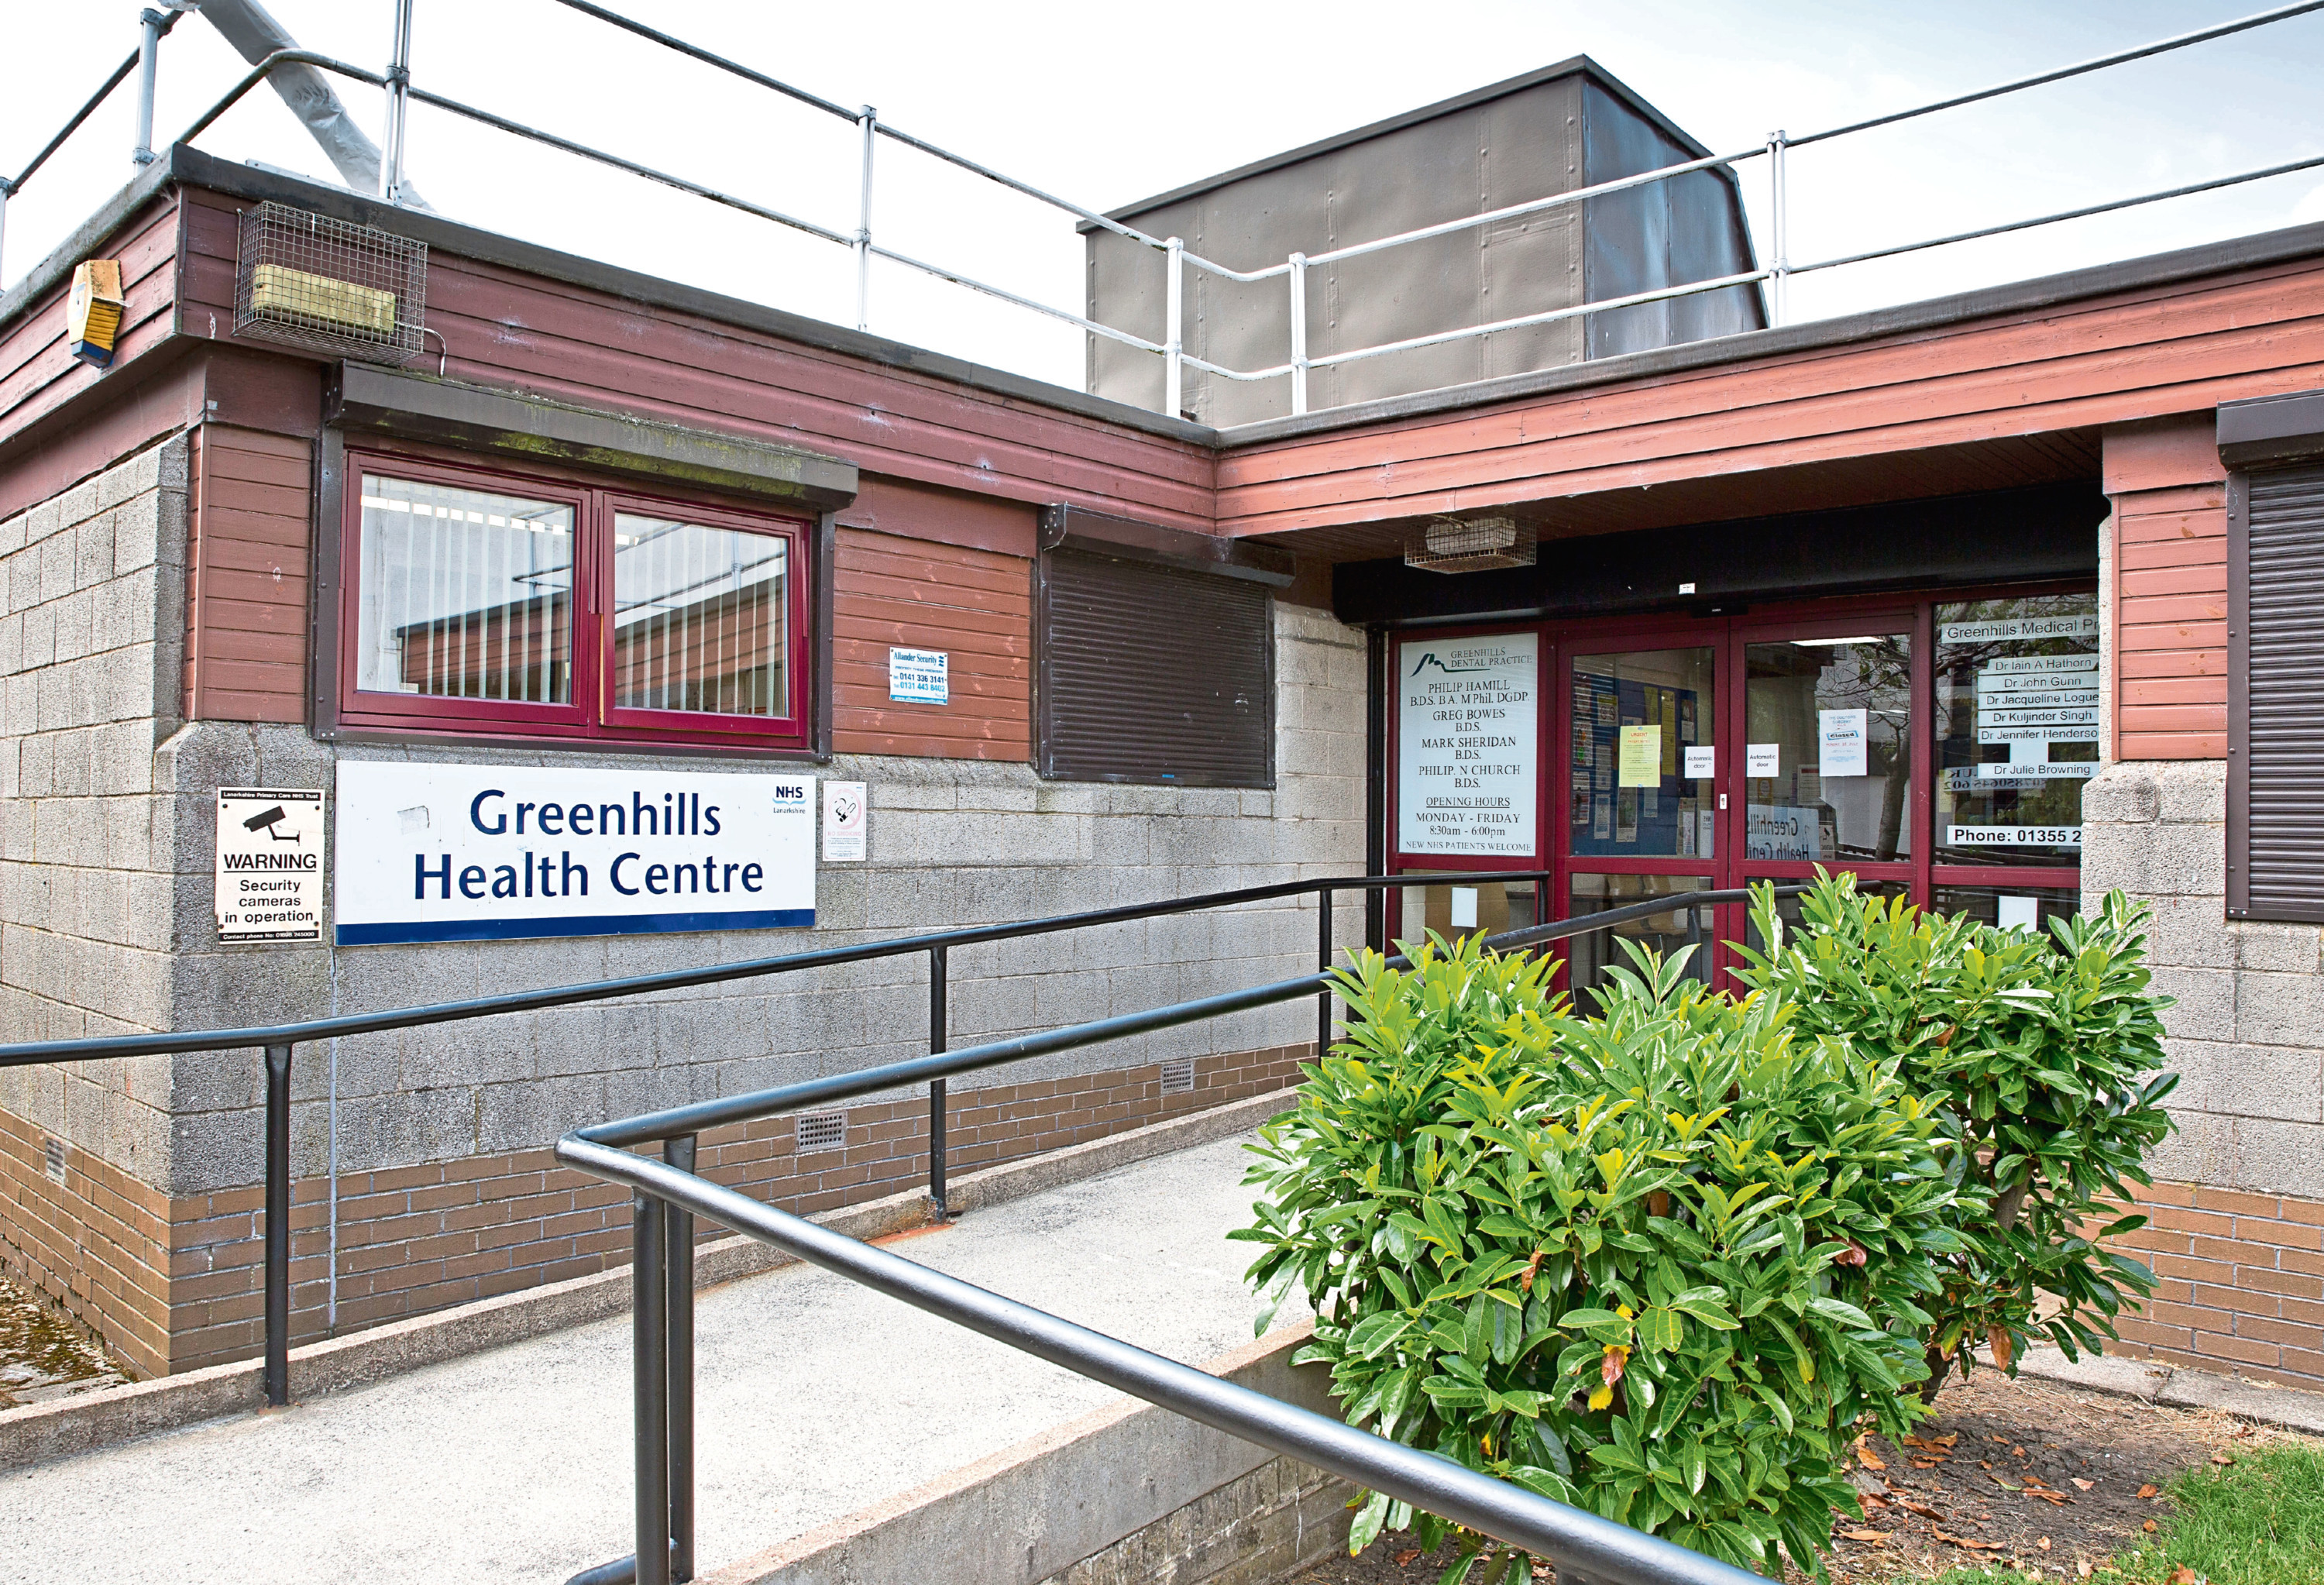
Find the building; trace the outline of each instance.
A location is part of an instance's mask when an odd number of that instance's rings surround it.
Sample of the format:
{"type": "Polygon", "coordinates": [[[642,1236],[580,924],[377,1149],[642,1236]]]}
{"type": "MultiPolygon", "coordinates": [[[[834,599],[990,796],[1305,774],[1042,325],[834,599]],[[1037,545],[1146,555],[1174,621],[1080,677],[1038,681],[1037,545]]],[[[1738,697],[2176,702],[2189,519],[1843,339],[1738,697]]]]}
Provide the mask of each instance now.
{"type": "MultiPolygon", "coordinates": [[[[177,147],[0,302],[0,1038],[256,1024],[1359,869],[1549,871],[1548,881],[1419,890],[1399,917],[1342,917],[1341,939],[1507,922],[1845,864],[1868,885],[2003,922],[2038,921],[2115,886],[2152,900],[2182,1086],[2148,1241],[2167,1284],[2129,1337],[2163,1357],[2324,1380],[2324,990],[2304,721],[2317,696],[2299,623],[2324,491],[2324,226],[2303,227],[1836,320],[1769,328],[1754,284],[1615,330],[1542,334],[1442,383],[1425,359],[1261,415],[1193,386],[1204,423],[1117,401],[1108,355],[1076,393],[177,147]],[[798,778],[868,785],[869,857],[814,869],[807,926],[711,852],[670,856],[677,904],[583,841],[667,839],[686,776],[798,778]],[[284,340],[252,312],[281,235],[337,226],[366,247],[427,246],[426,350],[395,363],[284,340]],[[222,943],[214,903],[219,788],[327,788],[337,885],[314,942],[222,943]],[[76,363],[64,345],[70,273],[86,258],[122,260],[129,313],[110,369],[76,363]],[[488,836],[524,857],[454,862],[488,836]]],[[[918,968],[852,972],[536,1018],[344,1040],[297,1066],[295,1324],[300,1339],[601,1267],[625,1249],[627,1208],[548,1163],[549,1142],[576,1122],[905,1055],[924,1037],[918,968]]],[[[247,1355],[257,1344],[259,1068],[252,1052],[0,1073],[0,1256],[149,1373],[247,1355]]],[[[992,949],[955,961],[954,1041],[1133,1009],[1304,968],[1316,921],[1281,908],[1136,926],[1066,950],[992,949]]],[[[952,1098],[960,1168],[1289,1083],[1314,1035],[1304,1008],[1164,1038],[952,1098]]],[[[789,1124],[705,1145],[719,1176],[812,1210],[918,1181],[923,1103],[910,1097],[849,1112],[840,1145],[803,1145],[789,1124]]],[[[1139,207],[1218,207],[1530,95],[1593,95],[1663,145],[1619,170],[1674,162],[1694,146],[1581,62],[1139,207]]],[[[1636,932],[1720,972],[1741,910],[1674,909],[1636,932]]],[[[1658,199],[1753,269],[1722,179],[1658,199]]],[[[1152,285],[1092,243],[1093,317],[1150,315],[1152,285]]],[[[1610,205],[1558,237],[1561,259],[1618,255],[1629,209],[1610,205]]],[[[1211,362],[1259,344],[1224,315],[1211,362]]],[[[1447,326],[1492,322],[1455,292],[1447,326]]]]}

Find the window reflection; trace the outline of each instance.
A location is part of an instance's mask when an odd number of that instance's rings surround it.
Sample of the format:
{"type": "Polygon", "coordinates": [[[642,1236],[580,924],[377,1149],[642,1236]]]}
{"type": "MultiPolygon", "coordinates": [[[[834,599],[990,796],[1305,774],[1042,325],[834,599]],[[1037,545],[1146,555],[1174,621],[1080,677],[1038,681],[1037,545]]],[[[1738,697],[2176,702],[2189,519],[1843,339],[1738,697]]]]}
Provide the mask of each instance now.
{"type": "Polygon", "coordinates": [[[1940,862],[2031,865],[2074,864],[2081,845],[2080,797],[2084,781],[2098,770],[2099,726],[2098,617],[2095,594],[2077,594],[1937,605],[1935,612],[1937,647],[1934,670],[1940,769],[1936,789],[1936,859],[1940,862]]]}
{"type": "MultiPolygon", "coordinates": [[[[1716,927],[1714,907],[1676,908],[1571,938],[1563,946],[1569,966],[1569,984],[1579,1009],[1593,1012],[1597,1003],[1582,993],[1603,985],[1609,966],[1632,967],[1631,955],[1618,944],[1624,939],[1669,958],[1692,945],[1685,971],[1689,978],[1708,981],[1716,927]]],[[[1572,877],[1569,917],[1602,911],[1655,898],[1711,889],[1713,883],[1708,877],[1584,874],[1572,877]]]]}
{"type": "Polygon", "coordinates": [[[1747,774],[1746,858],[1757,860],[1888,862],[1910,855],[1910,634],[1895,633],[1753,644],[1747,648],[1746,770],[1747,774]]]}
{"type": "Polygon", "coordinates": [[[1580,856],[1710,858],[1713,852],[1715,789],[1705,765],[1701,778],[1688,775],[1687,750],[1708,750],[1714,742],[1713,650],[1692,648],[1576,657],[1572,667],[1569,852],[1580,856]]]}

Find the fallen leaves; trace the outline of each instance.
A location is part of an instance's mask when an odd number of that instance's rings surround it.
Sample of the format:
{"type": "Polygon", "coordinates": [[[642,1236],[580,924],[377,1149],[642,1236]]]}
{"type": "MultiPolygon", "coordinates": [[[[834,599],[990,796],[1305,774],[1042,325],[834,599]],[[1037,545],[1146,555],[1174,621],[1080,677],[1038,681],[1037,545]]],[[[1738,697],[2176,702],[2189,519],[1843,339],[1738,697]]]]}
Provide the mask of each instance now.
{"type": "Polygon", "coordinates": [[[2185,1566],[2174,1568],[2165,1585],[2204,1585],[2204,1580],[2192,1570],[2185,1566]]]}
{"type": "Polygon", "coordinates": [[[2159,1488],[2150,1483],[2141,1485],[2135,1495],[2142,1499],[2153,1499],[2160,1495],[2159,1488]]]}
{"type": "Polygon", "coordinates": [[[2081,1491],[2088,1492],[2094,1489],[2095,1485],[2094,1481],[2077,1477],[2070,1479],[2072,1485],[2081,1491]]]}
{"type": "Polygon", "coordinates": [[[1395,1553],[1393,1561],[1399,1569],[1407,1568],[1423,1554],[1420,1548],[1415,1547],[1395,1553]]]}
{"type": "Polygon", "coordinates": [[[1944,1517],[1936,1508],[1916,1500],[1900,1496],[1895,1499],[1897,1506],[1912,1513],[1932,1519],[1937,1519],[1944,1517]]]}
{"type": "Polygon", "coordinates": [[[1868,1529],[1845,1529],[1838,1533],[1848,1540],[1874,1544],[1884,1544],[1889,1539],[1887,1532],[1868,1529]]]}
{"type": "Polygon", "coordinates": [[[2223,1453],[2215,1453],[2210,1456],[2209,1462],[2215,1466],[2227,1467],[2235,1465],[2237,1461],[2234,1456],[2223,1453]]]}
{"type": "Polygon", "coordinates": [[[1984,1552],[2004,1550],[2002,1544],[1953,1535],[1941,1531],[1932,1531],[1933,1537],[1940,1542],[1967,1550],[1984,1552]]]}
{"type": "Polygon", "coordinates": [[[2151,1518],[2142,1523],[2142,1531],[2150,1534],[2155,1533],[2158,1528],[2156,1522],[2151,1518]]]}
{"type": "Polygon", "coordinates": [[[1869,1447],[1859,1442],[1857,1448],[1857,1455],[1859,1462],[1866,1468],[1875,1470],[1885,1470],[1888,1466],[1869,1447]]]}

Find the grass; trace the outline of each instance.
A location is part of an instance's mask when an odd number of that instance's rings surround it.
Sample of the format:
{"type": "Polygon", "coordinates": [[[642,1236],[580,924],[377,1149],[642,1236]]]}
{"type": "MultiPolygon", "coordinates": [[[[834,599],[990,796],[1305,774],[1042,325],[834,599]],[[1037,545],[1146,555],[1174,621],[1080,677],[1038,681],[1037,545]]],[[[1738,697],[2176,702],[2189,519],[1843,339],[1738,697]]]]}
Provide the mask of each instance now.
{"type": "MultiPolygon", "coordinates": [[[[2169,1490],[2175,1510],[2159,1537],[2114,1559],[2111,1573],[2103,1570],[2091,1577],[2104,1585],[2167,1585],[2182,1568],[2208,1585],[2324,1585],[2324,1454],[2304,1445],[2289,1444],[2247,1451],[2231,1467],[2192,1470],[2173,1481],[2169,1490]]],[[[2034,1578],[2013,1570],[1970,1568],[1949,1570],[1927,1585],[2034,1585],[2034,1578]]],[[[2043,1585],[2053,1585],[2056,1574],[2043,1576],[2043,1585]]]]}

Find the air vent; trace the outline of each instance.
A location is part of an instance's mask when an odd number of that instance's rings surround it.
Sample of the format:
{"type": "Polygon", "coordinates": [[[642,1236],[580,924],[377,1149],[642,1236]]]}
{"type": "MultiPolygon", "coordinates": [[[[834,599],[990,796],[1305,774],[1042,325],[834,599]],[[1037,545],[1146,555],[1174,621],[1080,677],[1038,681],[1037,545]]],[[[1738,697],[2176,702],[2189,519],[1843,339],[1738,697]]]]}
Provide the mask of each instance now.
{"type": "Polygon", "coordinates": [[[45,1174],[50,1180],[60,1185],[66,1183],[66,1147],[61,1140],[51,1137],[45,1142],[45,1174]]]}
{"type": "Polygon", "coordinates": [[[235,333],[372,363],[400,364],[421,348],[425,310],[426,245],[377,228],[355,225],[269,201],[244,212],[240,224],[235,317],[235,333]]]}
{"type": "Polygon", "coordinates": [[[1536,564],[1537,534],[1534,526],[1506,515],[1493,514],[1462,518],[1447,516],[1430,519],[1418,539],[1407,542],[1405,553],[1406,566],[1422,570],[1452,573],[1527,567],[1536,564]]]}
{"type": "Polygon", "coordinates": [[[1166,1095],[1189,1093],[1195,1089],[1195,1062],[1193,1057],[1166,1061],[1160,1064],[1160,1092],[1166,1095]]]}
{"type": "Polygon", "coordinates": [[[846,1136],[846,1120],[844,1112],[803,1113],[798,1118],[796,1127],[796,1151],[799,1154],[844,1147],[846,1136]]]}

